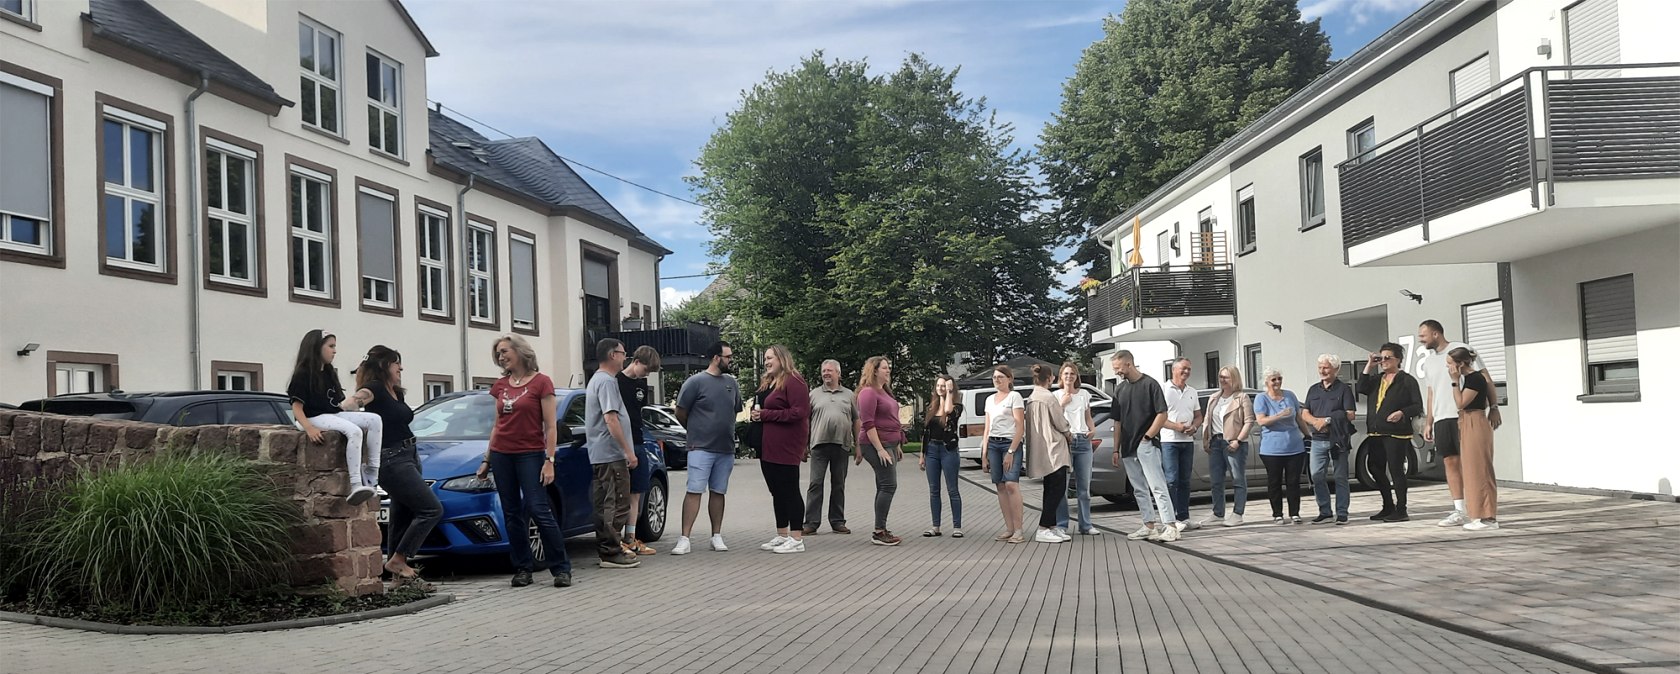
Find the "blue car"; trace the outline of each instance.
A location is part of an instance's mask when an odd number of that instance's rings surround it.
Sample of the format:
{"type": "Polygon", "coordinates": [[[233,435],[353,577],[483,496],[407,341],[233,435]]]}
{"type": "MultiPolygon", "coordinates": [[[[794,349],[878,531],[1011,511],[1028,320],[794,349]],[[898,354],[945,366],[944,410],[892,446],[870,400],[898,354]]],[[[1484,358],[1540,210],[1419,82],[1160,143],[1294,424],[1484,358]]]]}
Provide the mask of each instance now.
{"type": "MultiPolygon", "coordinates": [[[[538,562],[545,557],[534,521],[506,524],[492,477],[479,481],[474,474],[486,452],[489,435],[495,419],[493,398],[485,391],[467,391],[439,396],[417,410],[411,427],[416,435],[422,476],[437,495],[444,509],[443,520],[423,543],[420,555],[507,554],[509,544],[529,545],[538,562]]],[[[555,480],[548,491],[563,534],[568,537],[594,533],[591,493],[592,470],[584,438],[585,390],[560,388],[557,392],[559,417],[555,480]]],[[[652,464],[652,477],[637,527],[637,537],[644,542],[659,541],[666,525],[667,479],[665,462],[656,443],[648,438],[643,443],[652,464]]],[[[389,501],[383,498],[379,521],[383,530],[388,519],[389,501]]]]}

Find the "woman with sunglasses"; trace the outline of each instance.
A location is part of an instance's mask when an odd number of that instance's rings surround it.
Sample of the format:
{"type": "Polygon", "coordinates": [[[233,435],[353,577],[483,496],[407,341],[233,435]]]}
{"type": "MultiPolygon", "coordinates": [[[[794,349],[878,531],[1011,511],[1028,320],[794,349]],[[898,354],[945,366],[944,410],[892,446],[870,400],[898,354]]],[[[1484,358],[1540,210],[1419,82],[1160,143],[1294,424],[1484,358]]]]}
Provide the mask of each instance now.
{"type": "Polygon", "coordinates": [[[1300,479],[1307,456],[1303,441],[1303,423],[1300,417],[1301,405],[1295,394],[1282,388],[1283,379],[1281,373],[1272,368],[1266,368],[1263,377],[1265,390],[1254,402],[1255,423],[1261,425],[1261,440],[1260,455],[1267,472],[1268,492],[1274,524],[1301,524],[1300,509],[1300,479]],[[1287,490],[1289,520],[1284,517],[1283,502],[1285,486],[1287,490]]]}
{"type": "Polygon", "coordinates": [[[1371,354],[1364,371],[1358,380],[1357,392],[1367,396],[1367,428],[1370,441],[1366,443],[1366,467],[1381,495],[1383,507],[1370,519],[1383,522],[1408,522],[1406,458],[1410,455],[1414,420],[1423,414],[1423,400],[1417,380],[1401,369],[1405,348],[1395,343],[1384,343],[1378,352],[1371,354]]]}

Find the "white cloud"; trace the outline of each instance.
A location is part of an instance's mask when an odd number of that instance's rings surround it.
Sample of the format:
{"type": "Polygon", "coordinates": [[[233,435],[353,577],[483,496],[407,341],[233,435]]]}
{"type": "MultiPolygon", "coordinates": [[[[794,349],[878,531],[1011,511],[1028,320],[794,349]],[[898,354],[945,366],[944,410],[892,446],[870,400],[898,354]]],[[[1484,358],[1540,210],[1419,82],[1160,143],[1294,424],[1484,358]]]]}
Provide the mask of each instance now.
{"type": "Polygon", "coordinates": [[[1358,27],[1366,25],[1379,16],[1391,16],[1398,13],[1408,13],[1422,6],[1428,0],[1314,0],[1300,8],[1303,19],[1308,20],[1336,15],[1345,16],[1353,26],[1358,27]]]}
{"type": "Polygon", "coordinates": [[[663,309],[668,309],[672,308],[699,294],[700,290],[679,290],[674,287],[661,287],[660,297],[663,309]]]}
{"type": "Polygon", "coordinates": [[[702,220],[703,208],[621,183],[621,187],[607,199],[635,225],[654,239],[669,247],[709,240],[712,236],[702,220]]]}

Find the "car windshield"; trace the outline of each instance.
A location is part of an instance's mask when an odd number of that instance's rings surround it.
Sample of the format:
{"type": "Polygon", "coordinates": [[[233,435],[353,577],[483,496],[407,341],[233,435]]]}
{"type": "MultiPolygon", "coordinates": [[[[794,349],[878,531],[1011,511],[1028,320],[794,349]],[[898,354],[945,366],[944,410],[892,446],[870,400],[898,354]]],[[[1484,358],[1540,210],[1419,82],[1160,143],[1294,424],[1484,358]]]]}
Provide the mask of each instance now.
{"type": "Polygon", "coordinates": [[[489,395],[473,394],[439,400],[425,406],[416,412],[411,427],[417,438],[426,439],[488,438],[494,422],[494,402],[489,395]]]}
{"type": "Polygon", "coordinates": [[[658,410],[648,408],[644,408],[643,415],[644,422],[650,426],[657,428],[673,430],[683,430],[680,424],[679,424],[667,414],[658,410]]]}

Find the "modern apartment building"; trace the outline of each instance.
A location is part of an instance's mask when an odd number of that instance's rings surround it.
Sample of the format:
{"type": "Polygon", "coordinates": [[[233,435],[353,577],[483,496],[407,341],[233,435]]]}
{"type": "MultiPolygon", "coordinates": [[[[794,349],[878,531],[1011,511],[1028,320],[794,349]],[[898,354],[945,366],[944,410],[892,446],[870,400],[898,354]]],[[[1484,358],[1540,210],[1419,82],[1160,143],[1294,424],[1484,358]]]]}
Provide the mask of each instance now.
{"type": "Polygon", "coordinates": [[[1218,365],[1237,364],[1254,387],[1262,368],[1275,366],[1298,393],[1316,381],[1315,356],[1339,354],[1347,377],[1383,342],[1396,341],[1413,351],[1405,367],[1414,368],[1418,322],[1438,319],[1451,339],[1469,342],[1484,357],[1505,401],[1503,426],[1496,434],[1496,465],[1500,479],[1673,495],[1680,455],[1656,446],[1610,440],[1680,402],[1661,382],[1680,372],[1656,359],[1680,339],[1680,46],[1663,27],[1680,24],[1680,5],[1656,0],[1434,0],[1094,233],[1113,252],[1114,276],[1090,301],[1090,339],[1119,347],[1166,340],[1197,365],[1197,384],[1211,386],[1218,365]]]}
{"type": "Polygon", "coordinates": [[[428,104],[426,67],[437,52],[398,0],[0,0],[0,352],[0,401],[92,390],[285,389],[300,336],[316,327],[339,335],[339,368],[345,380],[367,347],[384,343],[403,352],[411,401],[494,381],[491,343],[505,332],[525,335],[558,385],[581,385],[597,338],[632,318],[657,322],[659,261],[671,252],[643,234],[536,138],[491,140],[428,104]]]}

